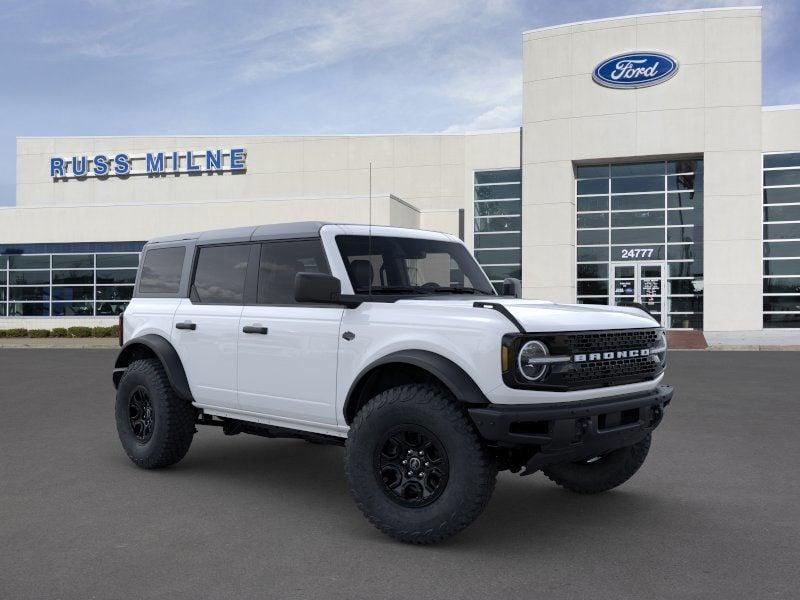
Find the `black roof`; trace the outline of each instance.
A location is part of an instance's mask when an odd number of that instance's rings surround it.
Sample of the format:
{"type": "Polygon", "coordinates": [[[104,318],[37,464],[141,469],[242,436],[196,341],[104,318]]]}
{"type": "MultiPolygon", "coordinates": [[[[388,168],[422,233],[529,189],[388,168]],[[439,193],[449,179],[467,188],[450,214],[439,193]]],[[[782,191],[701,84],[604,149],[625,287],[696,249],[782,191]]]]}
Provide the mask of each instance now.
{"type": "Polygon", "coordinates": [[[279,239],[318,237],[321,227],[331,223],[320,221],[307,221],[301,222],[283,223],[223,229],[158,237],[149,241],[147,245],[172,242],[191,241],[205,244],[244,241],[257,241],[279,239]]]}

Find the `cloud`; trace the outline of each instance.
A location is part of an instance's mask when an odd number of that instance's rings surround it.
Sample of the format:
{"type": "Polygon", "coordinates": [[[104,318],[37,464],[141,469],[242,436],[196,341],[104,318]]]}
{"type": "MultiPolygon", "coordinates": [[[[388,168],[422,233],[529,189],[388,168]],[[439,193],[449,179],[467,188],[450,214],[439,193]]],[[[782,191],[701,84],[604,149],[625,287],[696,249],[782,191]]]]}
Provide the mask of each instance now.
{"type": "Polygon", "coordinates": [[[519,126],[521,123],[521,106],[519,102],[505,105],[498,105],[480,114],[469,122],[449,126],[443,132],[450,133],[496,129],[502,129],[519,126]]]}

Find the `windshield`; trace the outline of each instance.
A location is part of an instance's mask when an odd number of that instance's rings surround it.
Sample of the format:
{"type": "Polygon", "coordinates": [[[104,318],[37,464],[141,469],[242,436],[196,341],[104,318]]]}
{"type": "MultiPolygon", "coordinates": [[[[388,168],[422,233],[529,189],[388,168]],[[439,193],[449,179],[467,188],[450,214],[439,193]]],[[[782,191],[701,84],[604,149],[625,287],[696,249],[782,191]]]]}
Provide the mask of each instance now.
{"type": "Polygon", "coordinates": [[[355,293],[389,294],[432,294],[436,293],[496,295],[494,288],[467,249],[460,243],[418,238],[372,236],[371,241],[368,236],[336,236],[337,243],[355,293]]]}

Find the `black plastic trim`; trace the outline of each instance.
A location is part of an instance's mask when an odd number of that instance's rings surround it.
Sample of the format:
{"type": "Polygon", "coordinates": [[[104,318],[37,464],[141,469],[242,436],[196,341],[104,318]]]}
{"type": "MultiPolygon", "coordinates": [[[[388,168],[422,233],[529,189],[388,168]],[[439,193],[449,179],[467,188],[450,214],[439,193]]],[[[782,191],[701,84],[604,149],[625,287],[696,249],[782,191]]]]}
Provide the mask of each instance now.
{"type": "Polygon", "coordinates": [[[186,375],[179,356],[176,350],[168,340],[156,334],[148,334],[130,340],[122,347],[115,361],[113,376],[112,376],[115,388],[117,387],[121,378],[135,353],[136,349],[143,346],[152,351],[164,367],[170,384],[177,395],[182,399],[191,401],[193,400],[186,375]]]}
{"type": "Polygon", "coordinates": [[[473,302],[473,308],[490,308],[498,312],[504,316],[517,328],[520,333],[526,333],[525,328],[503,304],[494,302],[480,301],[473,302]]]}

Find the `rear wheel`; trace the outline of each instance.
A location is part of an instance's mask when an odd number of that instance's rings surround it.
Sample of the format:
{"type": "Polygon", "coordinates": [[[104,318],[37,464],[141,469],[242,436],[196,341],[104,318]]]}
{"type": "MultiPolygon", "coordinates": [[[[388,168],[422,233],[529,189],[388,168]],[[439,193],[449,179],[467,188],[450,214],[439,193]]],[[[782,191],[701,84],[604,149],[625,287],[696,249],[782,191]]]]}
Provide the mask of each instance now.
{"type": "Polygon", "coordinates": [[[368,402],[357,415],[351,427],[346,445],[345,466],[349,488],[358,506],[372,524],[395,539],[416,544],[428,544],[441,541],[464,529],[480,515],[494,490],[497,469],[459,403],[445,390],[432,385],[412,384],[397,387],[381,393],[368,402]]]}
{"type": "Polygon", "coordinates": [[[542,469],[543,473],[551,480],[557,484],[576,493],[587,494],[593,494],[607,491],[620,485],[632,477],[642,465],[647,456],[651,443],[651,433],[635,444],[615,450],[607,454],[581,461],[556,464],[542,469]]]}
{"type": "Polygon", "coordinates": [[[123,447],[130,459],[138,466],[149,469],[164,467],[177,463],[184,457],[190,446],[195,430],[196,411],[190,403],[181,399],[174,393],[161,363],[155,358],[131,362],[119,383],[115,409],[118,434],[123,447]]]}

